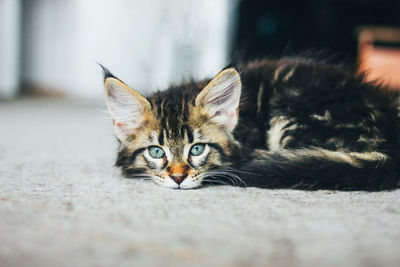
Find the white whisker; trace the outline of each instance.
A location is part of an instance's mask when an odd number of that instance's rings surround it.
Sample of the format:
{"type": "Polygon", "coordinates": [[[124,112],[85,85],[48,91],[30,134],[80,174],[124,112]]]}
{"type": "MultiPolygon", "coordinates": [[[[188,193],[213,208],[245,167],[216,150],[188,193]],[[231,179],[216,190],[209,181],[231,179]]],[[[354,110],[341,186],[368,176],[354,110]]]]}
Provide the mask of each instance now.
{"type": "Polygon", "coordinates": [[[219,171],[213,170],[215,171],[207,171],[209,172],[205,173],[204,178],[209,177],[214,178],[219,177],[227,179],[235,186],[239,186],[240,185],[239,182],[243,184],[246,188],[247,187],[246,183],[237,175],[233,173],[225,171],[219,171]]]}

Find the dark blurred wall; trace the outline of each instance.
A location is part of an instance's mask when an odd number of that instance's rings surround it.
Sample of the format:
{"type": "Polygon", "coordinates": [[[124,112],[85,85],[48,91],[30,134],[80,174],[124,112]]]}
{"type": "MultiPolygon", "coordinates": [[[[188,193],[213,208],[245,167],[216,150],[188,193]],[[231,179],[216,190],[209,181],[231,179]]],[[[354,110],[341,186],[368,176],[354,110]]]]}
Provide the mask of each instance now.
{"type": "Polygon", "coordinates": [[[309,1],[292,0],[270,1],[242,0],[239,6],[239,19],[235,45],[232,53],[233,57],[238,57],[242,60],[265,56],[278,56],[287,53],[310,49],[324,49],[348,59],[355,61],[357,49],[357,41],[355,33],[356,26],[363,25],[377,25],[400,26],[400,1],[368,0],[351,0],[309,1]]]}

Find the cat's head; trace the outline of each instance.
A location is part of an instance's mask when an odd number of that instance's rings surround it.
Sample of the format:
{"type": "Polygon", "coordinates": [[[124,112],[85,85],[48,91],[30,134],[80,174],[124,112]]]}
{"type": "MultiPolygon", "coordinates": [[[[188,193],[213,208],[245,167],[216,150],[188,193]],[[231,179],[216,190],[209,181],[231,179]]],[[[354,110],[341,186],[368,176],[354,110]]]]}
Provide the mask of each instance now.
{"type": "Polygon", "coordinates": [[[205,178],[212,176],[213,171],[227,164],[226,158],[230,156],[237,145],[233,137],[232,133],[238,121],[238,109],[241,91],[241,81],[238,72],[232,68],[226,69],[221,72],[212,80],[198,83],[191,83],[172,87],[167,90],[158,92],[146,97],[134,90],[111,74],[108,70],[104,68],[106,102],[113,121],[115,133],[120,143],[120,149],[116,165],[121,167],[126,176],[150,178],[156,183],[164,187],[186,189],[199,187],[205,178]]]}

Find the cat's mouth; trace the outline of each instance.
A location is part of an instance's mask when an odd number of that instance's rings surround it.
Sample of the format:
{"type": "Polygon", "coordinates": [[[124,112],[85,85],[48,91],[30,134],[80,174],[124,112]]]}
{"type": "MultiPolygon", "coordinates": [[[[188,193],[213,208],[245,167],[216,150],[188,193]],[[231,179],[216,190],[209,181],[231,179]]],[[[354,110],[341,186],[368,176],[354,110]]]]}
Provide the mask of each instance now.
{"type": "Polygon", "coordinates": [[[190,189],[194,189],[200,187],[202,182],[201,179],[189,177],[184,178],[186,179],[179,180],[173,179],[169,177],[159,177],[155,176],[157,177],[153,177],[154,182],[159,185],[163,187],[174,189],[184,189],[182,190],[190,189]]]}
{"type": "Polygon", "coordinates": [[[165,177],[157,176],[153,177],[154,182],[160,186],[169,188],[174,189],[184,189],[182,190],[191,189],[195,189],[200,187],[204,184],[205,185],[225,185],[242,186],[247,187],[246,183],[236,174],[230,171],[214,169],[215,170],[210,170],[204,173],[199,173],[194,175],[190,175],[184,178],[180,179],[176,179],[176,177],[164,176],[165,177]]]}

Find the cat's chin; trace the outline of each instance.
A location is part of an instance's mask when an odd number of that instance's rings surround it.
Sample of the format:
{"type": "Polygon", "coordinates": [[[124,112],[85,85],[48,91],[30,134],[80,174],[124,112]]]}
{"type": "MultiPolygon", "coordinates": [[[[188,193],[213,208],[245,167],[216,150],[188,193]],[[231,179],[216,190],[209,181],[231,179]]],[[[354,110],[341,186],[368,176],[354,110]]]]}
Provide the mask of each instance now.
{"type": "Polygon", "coordinates": [[[189,179],[185,179],[180,185],[179,188],[184,190],[189,189],[193,189],[197,188],[201,186],[201,182],[196,181],[196,182],[193,181],[189,179]]]}
{"type": "Polygon", "coordinates": [[[180,188],[179,185],[174,182],[174,181],[166,179],[161,180],[153,179],[153,180],[157,185],[168,188],[174,189],[178,189],[180,188]]]}
{"type": "Polygon", "coordinates": [[[155,180],[154,181],[155,183],[160,186],[173,189],[181,189],[185,190],[189,189],[193,189],[197,188],[201,186],[201,182],[196,181],[196,182],[193,181],[189,179],[184,180],[180,185],[171,180],[166,179],[161,181],[155,180]]]}

